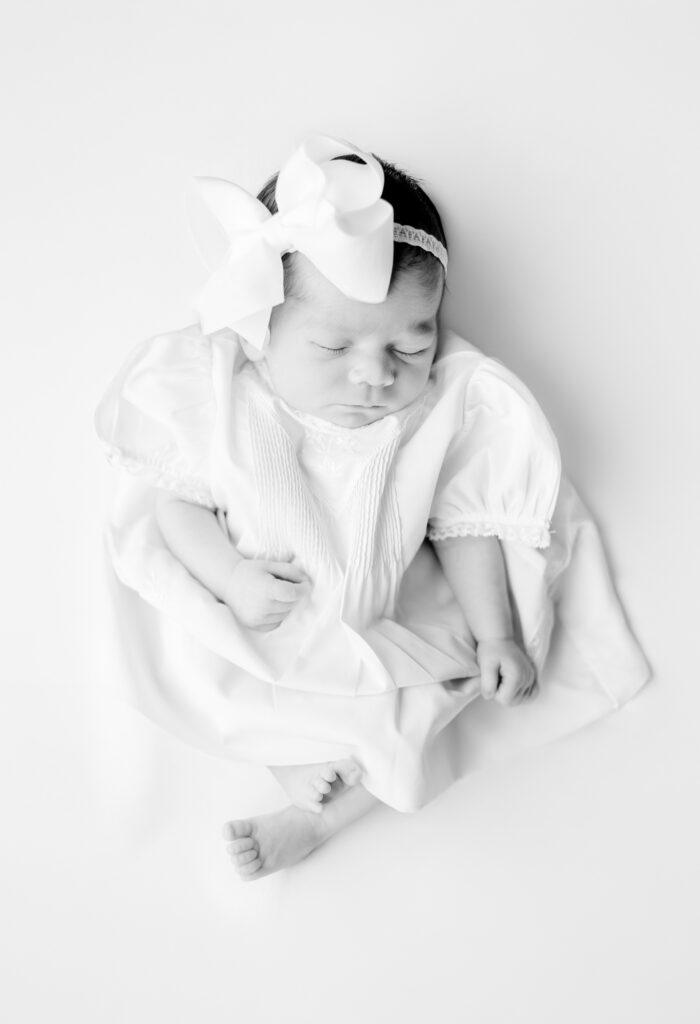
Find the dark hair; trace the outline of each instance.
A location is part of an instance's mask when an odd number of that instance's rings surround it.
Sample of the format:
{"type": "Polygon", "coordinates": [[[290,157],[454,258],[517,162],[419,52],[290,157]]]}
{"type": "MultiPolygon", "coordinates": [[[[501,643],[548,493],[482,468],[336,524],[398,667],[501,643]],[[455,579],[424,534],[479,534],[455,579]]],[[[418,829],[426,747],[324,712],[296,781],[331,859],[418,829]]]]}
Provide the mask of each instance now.
{"type": "MultiPolygon", "coordinates": [[[[384,184],[382,196],[394,209],[394,222],[425,231],[432,235],[447,248],[446,239],[441,219],[437,209],[417,180],[392,164],[373,154],[384,170],[384,184]]],[[[441,280],[445,280],[442,264],[432,253],[407,243],[395,242],[391,284],[397,275],[405,271],[415,271],[421,275],[422,284],[431,289],[441,280]]],[[[277,212],[275,193],[278,176],[277,172],[266,182],[257,197],[273,214],[277,212]]],[[[288,253],[283,256],[285,296],[293,293],[296,284],[293,270],[295,253],[288,253]]],[[[361,163],[362,159],[353,153],[335,158],[361,163]]]]}

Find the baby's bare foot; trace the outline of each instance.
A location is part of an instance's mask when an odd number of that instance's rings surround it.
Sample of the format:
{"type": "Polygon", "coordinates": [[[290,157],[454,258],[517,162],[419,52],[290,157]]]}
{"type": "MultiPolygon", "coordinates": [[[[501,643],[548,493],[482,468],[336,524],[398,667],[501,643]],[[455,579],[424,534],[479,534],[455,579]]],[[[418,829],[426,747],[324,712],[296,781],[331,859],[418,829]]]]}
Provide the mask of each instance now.
{"type": "Polygon", "coordinates": [[[227,850],[240,878],[245,881],[258,879],[284,868],[292,866],[307,856],[328,837],[329,832],[324,818],[314,813],[291,806],[282,811],[251,818],[228,822],[223,829],[223,835],[227,841],[227,850]]]}
{"type": "Polygon", "coordinates": [[[270,766],[270,770],[280,783],[294,805],[300,809],[321,813],[324,798],[348,786],[353,786],[359,782],[362,774],[359,764],[352,758],[344,758],[336,761],[313,764],[285,766],[270,766]]]}

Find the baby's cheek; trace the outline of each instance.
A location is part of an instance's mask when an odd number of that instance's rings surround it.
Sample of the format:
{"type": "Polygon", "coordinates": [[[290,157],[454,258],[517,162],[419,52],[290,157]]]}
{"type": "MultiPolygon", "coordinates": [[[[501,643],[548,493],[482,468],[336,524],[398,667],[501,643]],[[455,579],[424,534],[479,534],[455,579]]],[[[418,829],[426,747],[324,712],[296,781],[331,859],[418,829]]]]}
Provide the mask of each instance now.
{"type": "Polygon", "coordinates": [[[426,387],[428,382],[431,363],[423,363],[410,365],[405,368],[400,377],[404,387],[413,391],[417,394],[421,392],[426,387]]]}
{"type": "Polygon", "coordinates": [[[325,363],[319,366],[314,373],[313,380],[316,388],[343,388],[347,389],[349,382],[349,370],[343,359],[337,358],[328,363],[325,363]]]}

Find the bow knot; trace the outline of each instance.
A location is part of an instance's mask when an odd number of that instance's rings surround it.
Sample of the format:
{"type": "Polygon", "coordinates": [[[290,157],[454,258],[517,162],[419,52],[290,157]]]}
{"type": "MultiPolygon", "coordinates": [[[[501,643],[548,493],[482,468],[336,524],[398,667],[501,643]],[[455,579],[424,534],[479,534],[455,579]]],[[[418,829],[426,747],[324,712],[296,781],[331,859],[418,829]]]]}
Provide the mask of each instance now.
{"type": "Polygon", "coordinates": [[[294,248],[294,225],[287,224],[282,216],[279,213],[270,217],[267,221],[262,224],[260,230],[266,242],[281,254],[294,248]]]}

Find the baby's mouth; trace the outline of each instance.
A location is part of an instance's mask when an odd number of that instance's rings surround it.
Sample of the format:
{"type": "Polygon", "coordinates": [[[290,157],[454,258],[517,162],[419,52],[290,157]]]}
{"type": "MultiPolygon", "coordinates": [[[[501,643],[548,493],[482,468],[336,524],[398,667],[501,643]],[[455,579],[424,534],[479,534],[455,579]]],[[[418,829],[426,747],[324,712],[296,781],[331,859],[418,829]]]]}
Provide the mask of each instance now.
{"type": "Polygon", "coordinates": [[[355,403],[339,403],[341,408],[362,409],[378,409],[385,408],[385,406],[377,404],[355,403]]]}

